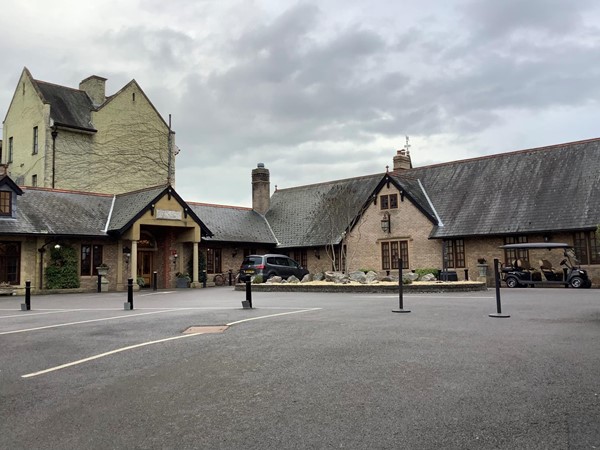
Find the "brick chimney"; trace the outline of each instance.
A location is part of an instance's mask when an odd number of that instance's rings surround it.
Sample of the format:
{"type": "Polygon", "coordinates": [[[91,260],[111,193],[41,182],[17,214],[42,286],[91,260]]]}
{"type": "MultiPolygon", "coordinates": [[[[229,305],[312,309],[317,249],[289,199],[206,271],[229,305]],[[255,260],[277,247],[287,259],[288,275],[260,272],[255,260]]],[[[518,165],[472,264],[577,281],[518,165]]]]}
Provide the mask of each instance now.
{"type": "Polygon", "coordinates": [[[397,150],[397,154],[393,157],[393,171],[412,169],[412,164],[410,155],[410,151],[406,149],[397,150]]]}
{"type": "Polygon", "coordinates": [[[79,89],[85,91],[92,101],[95,106],[101,105],[105,102],[106,98],[105,89],[105,83],[107,79],[94,75],[93,75],[81,81],[79,85],[79,89]]]}
{"type": "Polygon", "coordinates": [[[270,177],[269,170],[265,168],[264,163],[258,163],[256,168],[252,170],[252,209],[262,215],[266,214],[270,207],[270,177]]]}

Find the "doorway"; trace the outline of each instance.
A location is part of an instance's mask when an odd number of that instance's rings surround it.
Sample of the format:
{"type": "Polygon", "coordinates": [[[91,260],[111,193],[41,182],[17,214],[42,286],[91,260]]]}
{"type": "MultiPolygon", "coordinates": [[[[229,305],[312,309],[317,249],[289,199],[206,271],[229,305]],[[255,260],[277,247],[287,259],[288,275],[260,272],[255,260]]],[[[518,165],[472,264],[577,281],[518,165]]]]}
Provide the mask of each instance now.
{"type": "Polygon", "coordinates": [[[138,251],[137,262],[137,278],[143,278],[144,281],[144,285],[148,287],[152,285],[152,275],[154,270],[153,251],[138,251]]]}

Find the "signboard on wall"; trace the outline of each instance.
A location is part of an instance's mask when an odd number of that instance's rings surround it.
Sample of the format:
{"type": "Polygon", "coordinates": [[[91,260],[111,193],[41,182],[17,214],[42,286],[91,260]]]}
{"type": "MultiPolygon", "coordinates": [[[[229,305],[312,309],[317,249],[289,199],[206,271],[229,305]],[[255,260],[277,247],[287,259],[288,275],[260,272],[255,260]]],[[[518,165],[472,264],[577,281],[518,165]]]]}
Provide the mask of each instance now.
{"type": "Polygon", "coordinates": [[[182,220],[182,212],[180,211],[166,210],[157,209],[156,212],[156,219],[171,220],[182,220]]]}

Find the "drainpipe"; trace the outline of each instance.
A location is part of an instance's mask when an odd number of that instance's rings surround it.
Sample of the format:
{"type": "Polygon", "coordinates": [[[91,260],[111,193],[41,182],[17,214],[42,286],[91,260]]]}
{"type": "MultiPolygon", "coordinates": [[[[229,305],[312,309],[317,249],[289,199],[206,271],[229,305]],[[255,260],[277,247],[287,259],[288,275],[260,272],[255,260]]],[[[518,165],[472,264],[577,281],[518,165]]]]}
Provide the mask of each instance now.
{"type": "Polygon", "coordinates": [[[55,184],[56,162],[56,138],[58,134],[58,132],[55,125],[54,127],[53,125],[51,134],[52,138],[52,184],[51,186],[53,190],[55,188],[55,184]]]}

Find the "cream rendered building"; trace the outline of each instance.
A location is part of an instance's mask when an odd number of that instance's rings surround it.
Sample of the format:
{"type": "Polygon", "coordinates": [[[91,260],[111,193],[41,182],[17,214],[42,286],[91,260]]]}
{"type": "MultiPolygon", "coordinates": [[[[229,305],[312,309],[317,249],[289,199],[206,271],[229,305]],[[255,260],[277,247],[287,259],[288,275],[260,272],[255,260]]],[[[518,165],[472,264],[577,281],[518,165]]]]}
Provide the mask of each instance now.
{"type": "Polygon", "coordinates": [[[107,97],[105,93],[105,78],[93,76],[87,78],[75,89],[35,80],[26,67],[22,73],[3,124],[3,139],[5,143],[1,162],[8,164],[8,174],[19,185],[102,193],[120,193],[162,184],[174,184],[175,165],[174,156],[174,134],[134,79],[115,94],[107,97]]]}

